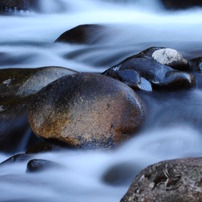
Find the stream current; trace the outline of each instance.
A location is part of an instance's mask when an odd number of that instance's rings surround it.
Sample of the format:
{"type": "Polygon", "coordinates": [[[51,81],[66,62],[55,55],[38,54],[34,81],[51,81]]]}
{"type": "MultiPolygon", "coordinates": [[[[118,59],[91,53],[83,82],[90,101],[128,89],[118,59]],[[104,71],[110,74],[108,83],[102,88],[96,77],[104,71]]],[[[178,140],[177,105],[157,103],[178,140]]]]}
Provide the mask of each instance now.
{"type": "MultiPolygon", "coordinates": [[[[43,13],[25,12],[18,13],[13,16],[0,16],[0,52],[7,54],[9,58],[0,60],[0,68],[29,68],[47,66],[62,66],[82,72],[102,72],[113,65],[130,56],[150,47],[159,46],[174,48],[180,51],[185,57],[190,58],[202,53],[202,9],[196,8],[179,11],[166,11],[157,0],[120,1],[84,0],[48,0],[44,0],[42,7],[43,13]],[[102,41],[92,45],[80,45],[53,43],[61,33],[69,29],[82,24],[102,24],[109,28],[108,32],[102,41]],[[58,1],[62,6],[62,10],[58,6],[58,1]]],[[[171,92],[163,94],[155,93],[150,97],[144,94],[141,95],[151,108],[150,115],[146,115],[146,122],[139,133],[115,150],[110,152],[102,151],[77,151],[71,150],[36,154],[33,158],[50,160],[62,164],[61,168],[34,174],[26,173],[26,162],[20,162],[0,167],[0,202],[24,201],[99,202],[118,202],[126,192],[136,174],[147,165],[163,160],[176,158],[202,156],[202,90],[199,85],[194,88],[178,94],[171,92]],[[123,182],[115,185],[106,180],[106,173],[111,170],[112,175],[117,172],[117,179],[123,182]]],[[[0,162],[9,158],[11,154],[0,153],[0,162]]],[[[26,146],[22,143],[20,151],[24,152],[26,146]]]]}

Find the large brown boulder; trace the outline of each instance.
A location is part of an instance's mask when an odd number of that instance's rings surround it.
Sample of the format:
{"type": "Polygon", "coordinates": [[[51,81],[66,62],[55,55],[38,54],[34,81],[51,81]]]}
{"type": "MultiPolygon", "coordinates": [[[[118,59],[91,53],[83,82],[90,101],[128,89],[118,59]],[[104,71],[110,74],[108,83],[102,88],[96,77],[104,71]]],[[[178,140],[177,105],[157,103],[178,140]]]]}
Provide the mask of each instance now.
{"type": "Polygon", "coordinates": [[[141,102],[139,98],[133,90],[126,85],[120,82],[102,75],[86,73],[80,73],[63,77],[52,83],[38,93],[29,111],[29,122],[34,133],[39,136],[48,139],[56,139],[67,143],[74,146],[85,148],[112,148],[126,139],[137,131],[141,125],[143,120],[143,110],[141,102]]]}
{"type": "Polygon", "coordinates": [[[179,159],[166,161],[155,164],[148,167],[139,173],[126,194],[122,199],[121,202],[164,202],[162,201],[171,202],[202,202],[202,183],[201,179],[202,167],[202,158],[188,158],[186,159],[179,159]]]}

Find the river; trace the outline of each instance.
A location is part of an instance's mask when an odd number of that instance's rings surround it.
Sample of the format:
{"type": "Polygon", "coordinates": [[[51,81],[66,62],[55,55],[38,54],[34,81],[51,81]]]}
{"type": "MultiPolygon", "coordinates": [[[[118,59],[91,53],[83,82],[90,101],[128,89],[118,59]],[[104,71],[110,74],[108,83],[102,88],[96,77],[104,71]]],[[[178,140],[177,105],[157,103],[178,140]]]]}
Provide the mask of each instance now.
{"type": "MultiPolygon", "coordinates": [[[[89,0],[60,0],[62,7],[62,11],[57,6],[56,0],[45,1],[42,7],[43,13],[27,12],[22,12],[13,16],[0,16],[0,53],[7,53],[9,59],[0,59],[0,68],[17,68],[51,66],[62,66],[82,72],[101,72],[124,59],[149,47],[158,46],[175,48],[183,53],[189,59],[194,54],[202,53],[202,9],[196,8],[179,11],[168,11],[156,0],[123,1],[119,4],[115,1],[89,0]],[[57,43],[53,43],[61,33],[80,24],[92,24],[102,24],[109,28],[105,37],[102,41],[92,45],[77,45],[57,43]]],[[[126,192],[132,180],[140,170],[150,164],[163,160],[183,157],[202,156],[202,129],[201,125],[202,119],[201,115],[202,105],[202,91],[199,86],[177,96],[171,92],[162,97],[157,93],[149,99],[146,95],[142,95],[152,107],[143,127],[139,133],[114,151],[79,151],[69,150],[65,151],[36,154],[33,158],[45,159],[60,163],[63,167],[35,174],[26,173],[26,162],[21,162],[0,167],[0,202],[22,201],[101,202],[118,202],[126,192]],[[124,183],[117,185],[107,183],[104,179],[106,172],[116,166],[120,177],[131,178],[124,183]],[[129,173],[130,177],[125,174],[129,173]]],[[[11,156],[0,152],[0,162],[11,156]]],[[[24,144],[20,150],[24,152],[24,144]]]]}

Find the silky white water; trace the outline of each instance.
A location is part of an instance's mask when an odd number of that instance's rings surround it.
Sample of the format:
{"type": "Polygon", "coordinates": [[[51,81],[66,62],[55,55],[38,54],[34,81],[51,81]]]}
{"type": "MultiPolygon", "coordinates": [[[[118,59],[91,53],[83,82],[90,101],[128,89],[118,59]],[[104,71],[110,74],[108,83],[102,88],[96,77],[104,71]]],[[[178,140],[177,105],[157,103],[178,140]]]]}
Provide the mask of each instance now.
{"type": "MultiPolygon", "coordinates": [[[[0,16],[0,53],[7,53],[8,59],[0,58],[0,68],[55,66],[62,66],[79,71],[101,72],[125,58],[153,46],[160,46],[176,48],[190,58],[193,53],[202,51],[202,9],[197,8],[181,11],[166,11],[158,1],[123,1],[119,4],[114,1],[88,0],[54,0],[45,0],[41,6],[44,13],[23,12],[14,16],[0,16]],[[80,45],[53,43],[61,33],[80,24],[92,24],[105,24],[108,30],[102,41],[94,45],[80,45]]],[[[152,113],[142,129],[137,135],[114,151],[108,152],[96,151],[70,151],[53,152],[34,155],[33,158],[49,160],[60,163],[63,167],[34,174],[26,173],[27,161],[12,164],[0,167],[0,201],[32,201],[91,202],[118,202],[128,189],[131,181],[119,186],[108,184],[103,180],[104,176],[109,169],[115,166],[125,165],[129,163],[134,171],[134,177],[143,168],[150,164],[163,160],[184,157],[202,156],[202,135],[201,130],[202,90],[197,89],[187,92],[183,98],[171,97],[161,100],[157,98],[151,99],[152,113]],[[164,110],[166,105],[168,112],[164,110]]],[[[0,162],[5,160],[11,155],[0,153],[0,162]]]]}

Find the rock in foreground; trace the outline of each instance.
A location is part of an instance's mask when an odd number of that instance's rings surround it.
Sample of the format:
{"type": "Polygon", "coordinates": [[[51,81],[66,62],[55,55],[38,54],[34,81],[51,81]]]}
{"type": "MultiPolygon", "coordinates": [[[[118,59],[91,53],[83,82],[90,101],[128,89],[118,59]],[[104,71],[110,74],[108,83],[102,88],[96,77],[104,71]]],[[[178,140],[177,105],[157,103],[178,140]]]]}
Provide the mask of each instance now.
{"type": "Polygon", "coordinates": [[[143,116],[143,111],[141,101],[131,88],[120,82],[102,75],[86,73],[77,73],[79,74],[65,76],[52,83],[40,91],[34,100],[29,112],[29,120],[31,127],[35,134],[47,139],[56,139],[78,147],[89,148],[112,148],[136,132],[142,124],[143,116]]]}
{"type": "Polygon", "coordinates": [[[138,202],[142,201],[153,202],[164,202],[162,201],[171,202],[198,202],[202,201],[202,188],[201,184],[202,162],[202,158],[189,158],[187,159],[180,159],[161,162],[150,166],[145,169],[141,171],[132,184],[129,189],[125,196],[122,198],[121,202],[138,202]]]}

